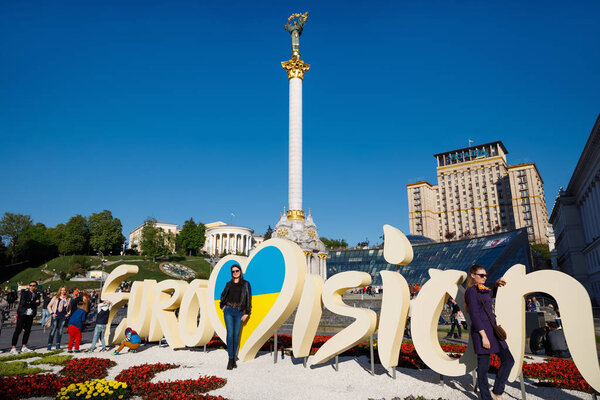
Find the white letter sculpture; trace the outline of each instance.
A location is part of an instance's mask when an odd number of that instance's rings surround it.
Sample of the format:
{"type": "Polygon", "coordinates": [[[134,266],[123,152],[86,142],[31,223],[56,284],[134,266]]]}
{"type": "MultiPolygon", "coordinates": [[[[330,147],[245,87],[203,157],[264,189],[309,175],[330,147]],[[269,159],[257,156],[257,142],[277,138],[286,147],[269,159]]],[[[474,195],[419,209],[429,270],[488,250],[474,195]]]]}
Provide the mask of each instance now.
{"type": "Polygon", "coordinates": [[[555,298],[561,312],[561,318],[565,336],[573,361],[583,377],[596,391],[600,391],[600,370],[596,349],[593,316],[590,298],[586,290],[577,280],[563,273],[552,270],[544,270],[526,274],[526,269],[524,265],[518,264],[510,268],[503,277],[507,282],[506,286],[498,288],[495,310],[498,322],[507,332],[507,343],[515,360],[515,364],[509,377],[509,381],[514,381],[518,376],[521,369],[525,347],[525,296],[531,293],[540,292],[548,293],[555,298]]]}
{"type": "Polygon", "coordinates": [[[309,356],[313,341],[316,334],[322,313],[322,291],[324,283],[323,279],[319,275],[311,274],[307,274],[301,298],[294,321],[292,335],[292,348],[294,356],[298,358],[309,356]]]}
{"type": "MultiPolygon", "coordinates": [[[[383,287],[383,293],[378,333],[377,349],[382,365],[387,368],[393,368],[397,366],[405,327],[409,309],[410,295],[408,284],[403,276],[397,272],[387,271],[380,271],[383,287]]],[[[401,231],[389,225],[384,225],[384,258],[389,264],[405,265],[409,264],[414,256],[411,244],[401,231]]]]}
{"type": "Polygon", "coordinates": [[[462,376],[474,369],[476,365],[476,358],[470,341],[465,352],[459,359],[454,359],[448,356],[440,346],[437,334],[438,330],[438,322],[441,311],[447,299],[447,293],[454,298],[462,309],[464,309],[464,288],[460,285],[466,277],[466,272],[455,270],[442,271],[435,269],[428,269],[431,279],[424,284],[420,290],[411,313],[411,332],[415,349],[424,363],[433,370],[443,375],[450,376],[462,376]]]}
{"type": "Polygon", "coordinates": [[[120,285],[125,279],[138,273],[139,269],[136,265],[123,264],[114,269],[110,274],[104,284],[100,299],[110,301],[112,304],[105,334],[105,339],[107,343],[112,344],[120,343],[124,338],[124,333],[127,326],[127,319],[123,318],[121,322],[112,333],[110,328],[113,318],[123,305],[124,306],[129,300],[130,293],[117,293],[116,291],[120,285]]]}
{"type": "Polygon", "coordinates": [[[354,322],[331,338],[319,349],[312,360],[312,364],[320,364],[345,351],[371,335],[375,331],[377,322],[377,317],[375,312],[368,309],[351,307],[345,304],[342,299],[342,294],[349,289],[367,286],[371,283],[371,277],[368,273],[355,271],[348,271],[339,273],[334,275],[325,282],[323,289],[323,303],[325,307],[335,314],[352,317],[356,319],[354,322]]]}
{"type": "Polygon", "coordinates": [[[208,280],[194,279],[188,286],[188,288],[184,294],[181,302],[178,322],[181,338],[186,346],[191,347],[201,346],[207,344],[213,337],[214,331],[208,319],[207,312],[209,305],[207,297],[208,280]],[[198,314],[201,320],[197,323],[198,314]]]}

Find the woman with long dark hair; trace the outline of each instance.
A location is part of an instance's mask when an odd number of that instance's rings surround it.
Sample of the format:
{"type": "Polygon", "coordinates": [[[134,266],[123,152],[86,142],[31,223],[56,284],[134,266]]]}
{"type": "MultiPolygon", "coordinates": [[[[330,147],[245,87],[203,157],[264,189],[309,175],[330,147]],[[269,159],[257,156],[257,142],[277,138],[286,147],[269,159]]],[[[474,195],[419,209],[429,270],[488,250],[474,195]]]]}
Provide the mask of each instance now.
{"type": "Polygon", "coordinates": [[[236,362],[236,356],[238,348],[242,322],[246,322],[249,317],[251,310],[251,287],[249,282],[244,280],[240,265],[234,264],[231,267],[231,273],[232,279],[228,281],[220,297],[220,306],[223,310],[225,323],[227,332],[227,348],[229,360],[227,367],[228,371],[237,367],[236,362]]]}
{"type": "Polygon", "coordinates": [[[498,287],[506,285],[506,281],[501,278],[496,281],[493,290],[484,285],[487,279],[487,273],[483,266],[475,264],[469,268],[465,294],[466,310],[469,314],[471,319],[470,333],[477,358],[477,384],[479,388],[481,399],[485,400],[496,399],[501,399],[511,369],[514,364],[514,360],[505,341],[497,338],[494,332],[494,327],[496,323],[496,319],[492,311],[492,303],[498,287]],[[497,354],[501,362],[491,394],[490,393],[487,374],[490,366],[490,360],[491,354],[497,354]]]}

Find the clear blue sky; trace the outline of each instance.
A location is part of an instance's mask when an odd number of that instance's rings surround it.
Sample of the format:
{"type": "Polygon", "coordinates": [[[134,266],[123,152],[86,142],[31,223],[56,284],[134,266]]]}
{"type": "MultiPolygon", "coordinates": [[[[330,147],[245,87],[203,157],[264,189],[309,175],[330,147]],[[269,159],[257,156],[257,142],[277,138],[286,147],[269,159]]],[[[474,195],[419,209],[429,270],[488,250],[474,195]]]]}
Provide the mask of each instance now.
{"type": "Polygon", "coordinates": [[[560,186],[566,186],[600,110],[600,49],[598,31],[599,1],[525,1],[491,3],[478,1],[259,2],[157,1],[1,1],[0,5],[0,161],[3,173],[0,183],[0,211],[28,214],[51,227],[77,214],[87,215],[109,208],[123,223],[125,234],[149,217],[181,224],[190,217],[206,223],[218,220],[248,226],[263,234],[269,224],[274,226],[287,199],[288,91],[286,74],[279,64],[290,57],[290,35],[282,28],[291,12],[311,12],[301,39],[301,57],[312,66],[304,81],[304,205],[311,208],[321,236],[346,238],[351,245],[362,240],[378,241],[384,222],[408,231],[406,183],[426,179],[435,184],[435,153],[467,146],[469,137],[479,143],[502,140],[509,151],[508,164],[535,161],[543,177],[549,211],[560,186]]]}

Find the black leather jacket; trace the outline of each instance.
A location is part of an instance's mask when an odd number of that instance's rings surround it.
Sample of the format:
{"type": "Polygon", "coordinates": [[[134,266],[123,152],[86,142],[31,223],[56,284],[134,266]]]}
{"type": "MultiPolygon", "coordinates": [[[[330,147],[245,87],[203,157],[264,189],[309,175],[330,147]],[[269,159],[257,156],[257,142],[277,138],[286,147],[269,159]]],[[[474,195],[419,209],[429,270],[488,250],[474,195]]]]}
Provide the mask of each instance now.
{"type": "Polygon", "coordinates": [[[27,309],[31,307],[34,316],[36,315],[37,307],[40,303],[41,298],[38,292],[33,292],[33,294],[30,290],[26,289],[21,291],[19,303],[17,310],[17,315],[24,315],[27,309]]]}
{"type": "MultiPolygon", "coordinates": [[[[242,284],[241,298],[239,308],[244,314],[250,315],[251,311],[252,303],[251,305],[252,300],[251,287],[248,281],[244,280],[243,279],[242,284]]],[[[227,283],[221,295],[220,300],[220,306],[222,310],[225,306],[225,300],[229,292],[232,282],[230,279],[227,283]]]]}

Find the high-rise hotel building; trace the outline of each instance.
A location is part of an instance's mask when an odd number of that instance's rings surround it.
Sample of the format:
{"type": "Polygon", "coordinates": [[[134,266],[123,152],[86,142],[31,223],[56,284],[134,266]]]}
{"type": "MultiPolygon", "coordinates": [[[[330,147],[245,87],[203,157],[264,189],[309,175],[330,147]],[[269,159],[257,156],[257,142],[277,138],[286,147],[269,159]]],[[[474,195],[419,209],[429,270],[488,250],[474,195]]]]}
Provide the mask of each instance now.
{"type": "Polygon", "coordinates": [[[506,159],[507,150],[501,141],[435,154],[437,162],[437,186],[424,181],[407,184],[410,228],[411,234],[420,235],[439,241],[452,240],[489,235],[500,231],[527,228],[529,241],[533,243],[547,243],[548,216],[543,187],[543,182],[535,163],[526,163],[509,166],[506,159]]]}

